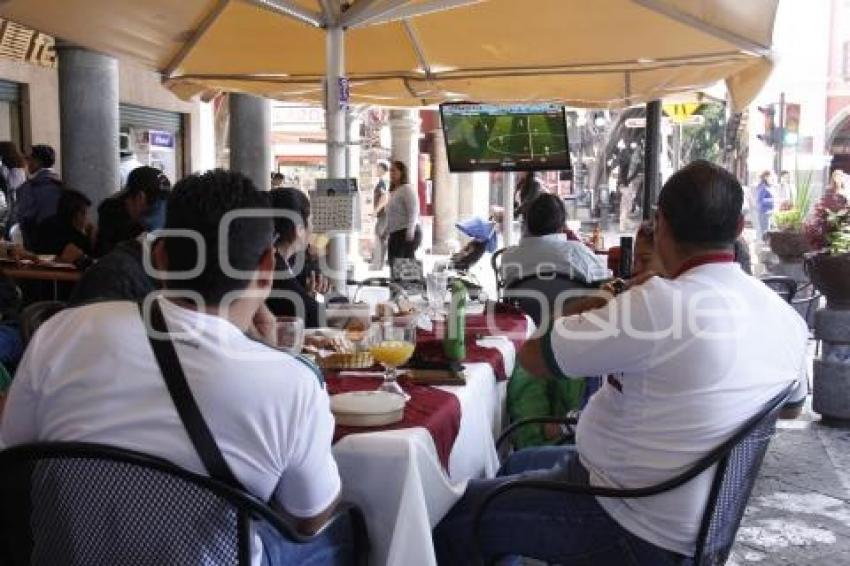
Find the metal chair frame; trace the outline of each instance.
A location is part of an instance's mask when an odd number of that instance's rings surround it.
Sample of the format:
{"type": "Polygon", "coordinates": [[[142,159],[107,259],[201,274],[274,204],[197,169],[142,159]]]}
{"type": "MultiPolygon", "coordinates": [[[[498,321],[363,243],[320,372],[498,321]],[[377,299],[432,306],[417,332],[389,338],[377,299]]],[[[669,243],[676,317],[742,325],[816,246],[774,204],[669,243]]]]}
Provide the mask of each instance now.
{"type": "MultiPolygon", "coordinates": [[[[790,384],[747,421],[726,441],[708,453],[685,472],[658,484],[642,488],[624,489],[617,489],[585,485],[577,485],[559,481],[518,479],[509,481],[495,489],[479,504],[474,513],[473,524],[474,536],[479,564],[484,564],[481,542],[482,519],[488,508],[497,499],[506,493],[522,489],[529,489],[610,498],[630,499],[648,497],[667,492],[683,485],[714,465],[717,467],[702,520],[692,566],[706,566],[723,563],[708,562],[703,556],[704,548],[722,484],[728,466],[730,453],[740,444],[754,433],[762,424],[770,423],[771,436],[775,430],[775,422],[779,412],[786,399],[794,388],[794,384],[790,384]]],[[[538,422],[560,422],[573,425],[578,421],[574,419],[526,419],[538,422]]],[[[760,468],[766,445],[756,465],[756,470],[760,468]]],[[[737,531],[740,520],[740,516],[733,531],[737,531]]],[[[748,492],[745,499],[749,498],[748,492]]]]}
{"type": "MultiPolygon", "coordinates": [[[[306,544],[311,542],[334,523],[346,516],[351,517],[358,565],[365,566],[368,562],[369,543],[364,517],[357,507],[345,503],[338,505],[333,515],[320,532],[313,536],[305,536],[297,532],[285,517],[254,496],[206,476],[199,475],[179,467],[163,459],[138,452],[105,445],[75,442],[48,442],[16,446],[0,452],[0,477],[6,477],[11,467],[24,461],[37,462],[50,460],[81,459],[97,460],[129,464],[135,467],[167,474],[211,492],[233,506],[238,514],[238,565],[245,566],[251,565],[251,520],[265,520],[284,538],[294,544],[306,544]]],[[[6,479],[0,487],[4,502],[0,516],[0,564],[24,564],[29,562],[16,562],[15,556],[20,557],[20,546],[29,541],[11,540],[8,533],[14,532],[7,523],[18,519],[9,503],[9,499],[22,496],[28,498],[29,494],[13,493],[6,479]]],[[[154,522],[157,517],[149,517],[154,522]]]]}

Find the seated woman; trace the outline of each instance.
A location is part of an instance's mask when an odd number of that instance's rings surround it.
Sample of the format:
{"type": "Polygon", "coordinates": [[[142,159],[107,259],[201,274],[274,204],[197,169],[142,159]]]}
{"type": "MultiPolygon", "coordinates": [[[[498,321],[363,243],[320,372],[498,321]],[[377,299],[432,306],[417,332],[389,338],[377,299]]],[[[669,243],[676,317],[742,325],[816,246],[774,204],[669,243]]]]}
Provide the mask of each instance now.
{"type": "Polygon", "coordinates": [[[306,329],[320,327],[321,315],[321,306],[316,299],[316,295],[327,293],[330,287],[328,280],[316,269],[305,270],[303,258],[310,235],[310,201],[303,192],[294,188],[275,189],[269,193],[272,208],[276,211],[286,211],[292,214],[274,219],[275,227],[279,237],[276,247],[276,277],[271,295],[267,300],[267,306],[275,316],[303,316],[306,329]],[[303,272],[305,279],[298,279],[303,272]]]}
{"type": "Polygon", "coordinates": [[[55,255],[58,262],[73,263],[84,267],[92,253],[93,246],[92,239],[92,226],[87,221],[88,210],[92,202],[84,194],[74,189],[64,188],[59,198],[56,214],[42,222],[39,226],[38,235],[33,246],[33,251],[38,254],[44,254],[55,255]]]}

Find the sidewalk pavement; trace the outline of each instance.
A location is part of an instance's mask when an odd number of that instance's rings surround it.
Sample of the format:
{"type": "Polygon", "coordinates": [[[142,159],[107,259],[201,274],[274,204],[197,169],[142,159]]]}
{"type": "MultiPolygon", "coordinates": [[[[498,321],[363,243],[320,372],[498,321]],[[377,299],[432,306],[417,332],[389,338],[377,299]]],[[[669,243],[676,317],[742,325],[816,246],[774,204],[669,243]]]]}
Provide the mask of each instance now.
{"type": "Polygon", "coordinates": [[[795,421],[780,421],[749,502],[728,566],[758,565],[826,566],[850,564],[850,430],[824,426],[808,406],[803,415],[795,421]]]}

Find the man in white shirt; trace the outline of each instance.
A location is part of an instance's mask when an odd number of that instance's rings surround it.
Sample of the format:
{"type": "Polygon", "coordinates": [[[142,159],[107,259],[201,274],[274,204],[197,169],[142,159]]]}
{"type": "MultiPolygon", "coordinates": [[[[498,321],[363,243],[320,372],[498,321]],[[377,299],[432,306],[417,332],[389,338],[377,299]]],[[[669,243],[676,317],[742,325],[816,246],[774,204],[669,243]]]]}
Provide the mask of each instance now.
{"type": "MultiPolygon", "coordinates": [[[[241,175],[220,170],[190,176],[177,184],[168,202],[166,229],[195,233],[197,240],[183,236],[164,237],[153,246],[153,263],[163,270],[164,296],[148,296],[145,307],[160,309],[191,393],[232,475],[248,492],[288,513],[301,533],[313,534],[327,521],[340,493],[340,477],[330,449],[334,423],[321,377],[302,361],[246,336],[246,331],[266,330],[260,335],[274,336],[274,320],[263,305],[272,285],[274,269],[274,232],[271,217],[237,216],[230,222],[225,242],[219,239],[219,227],[229,212],[268,210],[268,198],[241,175]],[[220,264],[220,250],[230,266],[220,264]],[[169,273],[183,273],[183,278],[169,277],[169,273]],[[200,272],[185,277],[197,265],[200,272]]],[[[138,304],[128,302],[106,302],[64,310],[40,327],[26,353],[10,392],[0,429],[0,443],[7,446],[44,441],[75,441],[107,444],[155,455],[199,474],[209,474],[180,418],[153,353],[138,304]]],[[[296,549],[282,543],[269,526],[259,524],[253,563],[287,564],[304,562],[314,544],[296,549]]]]}
{"type": "Polygon", "coordinates": [[[565,230],[566,224],[566,208],[559,196],[548,193],[541,193],[526,205],[524,217],[524,235],[517,246],[507,249],[502,256],[501,273],[506,286],[524,277],[555,272],[566,275],[583,283],[592,283],[609,278],[611,274],[603,261],[581,242],[568,240],[565,230]]]}
{"type": "MultiPolygon", "coordinates": [[[[731,174],[707,162],[694,162],[669,179],[659,197],[655,245],[669,279],[654,277],[592,310],[558,319],[549,333],[528,343],[519,354],[522,365],[538,376],[611,375],[602,389],[592,397],[578,422],[576,446],[521,451],[508,461],[505,471],[612,488],[635,488],[655,485],[678,475],[727,439],[787,386],[805,379],[807,327],[795,311],[759,281],[746,275],[734,261],[732,245],[743,227],[741,186],[731,174]]],[[[655,497],[625,500],[547,493],[517,492],[489,511],[480,536],[487,556],[508,552],[557,563],[587,561],[596,564],[678,564],[693,554],[713,475],[713,468],[679,488],[655,497]]],[[[436,529],[435,540],[441,563],[462,563],[470,545],[469,518],[476,502],[509,478],[472,483],[463,499],[436,529]]]]}

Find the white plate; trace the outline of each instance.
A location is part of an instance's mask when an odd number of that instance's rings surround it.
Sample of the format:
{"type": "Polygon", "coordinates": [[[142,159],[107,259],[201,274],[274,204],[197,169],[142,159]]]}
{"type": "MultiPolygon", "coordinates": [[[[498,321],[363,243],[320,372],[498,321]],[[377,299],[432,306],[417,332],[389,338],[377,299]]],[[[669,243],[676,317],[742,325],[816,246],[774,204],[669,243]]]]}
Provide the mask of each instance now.
{"type": "Polygon", "coordinates": [[[349,392],[330,396],[330,406],[337,424],[345,426],[379,426],[391,424],[401,421],[403,416],[405,401],[403,397],[392,393],[377,391],[363,391],[349,392]]]}

